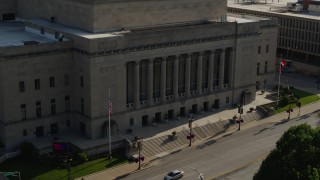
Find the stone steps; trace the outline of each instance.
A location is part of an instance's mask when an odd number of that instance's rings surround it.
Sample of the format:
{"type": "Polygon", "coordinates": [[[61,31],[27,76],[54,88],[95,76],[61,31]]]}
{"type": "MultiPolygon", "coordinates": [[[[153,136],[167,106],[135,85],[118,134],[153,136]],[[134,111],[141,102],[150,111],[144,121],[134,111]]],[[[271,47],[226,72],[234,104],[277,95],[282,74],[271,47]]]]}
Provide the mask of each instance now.
{"type": "MultiPolygon", "coordinates": [[[[163,152],[169,151],[176,148],[189,144],[188,136],[190,131],[186,127],[182,127],[182,131],[176,133],[176,139],[174,140],[169,139],[168,135],[146,140],[143,144],[142,154],[146,157],[154,156],[163,152]]],[[[223,121],[219,121],[214,123],[209,122],[205,125],[201,126],[195,125],[192,130],[195,137],[192,141],[197,141],[203,139],[216,135],[221,132],[224,131],[234,124],[229,123],[228,119],[223,121]]],[[[263,118],[263,114],[257,111],[253,111],[242,116],[244,123],[246,123],[263,118]]],[[[159,129],[166,129],[169,127],[174,127],[172,123],[181,125],[181,122],[174,123],[174,121],[170,122],[170,120],[166,125],[159,129]]]]}

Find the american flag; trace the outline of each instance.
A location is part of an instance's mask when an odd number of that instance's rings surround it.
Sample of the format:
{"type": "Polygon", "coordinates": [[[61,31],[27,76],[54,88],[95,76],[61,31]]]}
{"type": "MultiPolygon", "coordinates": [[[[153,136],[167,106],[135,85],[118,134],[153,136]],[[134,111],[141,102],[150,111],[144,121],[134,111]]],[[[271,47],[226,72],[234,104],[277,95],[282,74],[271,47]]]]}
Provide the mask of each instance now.
{"type": "Polygon", "coordinates": [[[110,98],[109,100],[109,113],[111,116],[112,112],[112,102],[110,98]]]}

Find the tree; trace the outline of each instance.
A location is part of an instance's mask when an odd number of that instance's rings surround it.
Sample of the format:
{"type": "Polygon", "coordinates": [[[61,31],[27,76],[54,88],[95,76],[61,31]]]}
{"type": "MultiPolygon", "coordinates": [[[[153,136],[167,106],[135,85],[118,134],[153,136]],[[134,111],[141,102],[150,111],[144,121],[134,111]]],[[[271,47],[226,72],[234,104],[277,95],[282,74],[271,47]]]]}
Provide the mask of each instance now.
{"type": "Polygon", "coordinates": [[[303,180],[307,179],[312,180],[320,180],[320,142],[320,128],[314,129],[310,127],[312,126],[305,124],[300,125],[289,128],[276,143],[276,147],[268,156],[263,162],[258,172],[254,175],[253,180],[284,180],[288,179],[293,180],[303,180]]]}

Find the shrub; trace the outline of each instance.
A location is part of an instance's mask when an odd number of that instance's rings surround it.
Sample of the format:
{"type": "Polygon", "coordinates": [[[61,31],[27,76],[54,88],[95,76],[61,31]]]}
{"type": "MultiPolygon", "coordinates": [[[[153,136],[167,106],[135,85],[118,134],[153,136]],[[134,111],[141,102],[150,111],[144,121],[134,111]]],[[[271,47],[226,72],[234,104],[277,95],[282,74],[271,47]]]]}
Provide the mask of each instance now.
{"type": "Polygon", "coordinates": [[[285,97],[282,97],[279,103],[279,106],[282,107],[287,105],[290,101],[290,100],[288,96],[283,96],[285,97]]]}
{"type": "Polygon", "coordinates": [[[86,154],[84,153],[78,153],[77,156],[77,161],[81,162],[79,163],[84,163],[88,161],[88,158],[86,154]]]}
{"type": "Polygon", "coordinates": [[[176,136],[176,131],[173,131],[172,134],[172,136],[176,136]]]}

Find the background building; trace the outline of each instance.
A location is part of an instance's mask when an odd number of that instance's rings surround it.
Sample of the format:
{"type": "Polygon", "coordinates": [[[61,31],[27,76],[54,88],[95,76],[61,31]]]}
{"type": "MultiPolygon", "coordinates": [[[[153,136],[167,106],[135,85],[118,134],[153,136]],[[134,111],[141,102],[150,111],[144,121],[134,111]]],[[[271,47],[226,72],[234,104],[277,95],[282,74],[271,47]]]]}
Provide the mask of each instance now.
{"type": "Polygon", "coordinates": [[[121,134],[144,125],[147,129],[151,123],[173,120],[178,117],[240,103],[245,104],[254,100],[256,90],[273,82],[275,67],[277,24],[277,20],[249,16],[227,15],[227,1],[221,0],[132,1],[68,0],[44,0],[40,2],[35,0],[25,1],[16,0],[15,21],[3,21],[0,25],[0,105],[0,136],[8,148],[12,148],[24,141],[67,131],[75,130],[92,139],[107,137],[108,98],[113,102],[112,134],[121,134]]]}
{"type": "Polygon", "coordinates": [[[320,14],[319,1],[313,0],[301,0],[297,1],[291,0],[281,0],[269,1],[258,3],[244,3],[241,1],[228,0],[228,11],[232,13],[243,14],[249,14],[262,17],[277,18],[279,22],[278,41],[277,45],[278,49],[277,56],[289,60],[293,60],[292,66],[296,70],[309,74],[320,75],[320,14]]]}

